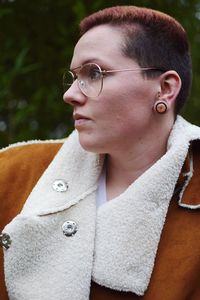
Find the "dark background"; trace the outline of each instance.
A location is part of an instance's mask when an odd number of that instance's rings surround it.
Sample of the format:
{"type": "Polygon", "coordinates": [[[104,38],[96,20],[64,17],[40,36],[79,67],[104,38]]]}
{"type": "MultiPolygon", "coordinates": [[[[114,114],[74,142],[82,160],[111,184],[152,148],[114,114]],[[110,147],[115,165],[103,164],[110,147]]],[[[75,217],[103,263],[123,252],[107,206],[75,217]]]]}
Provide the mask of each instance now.
{"type": "Polygon", "coordinates": [[[13,142],[34,139],[64,138],[72,129],[71,108],[62,101],[62,74],[69,66],[74,46],[78,38],[78,23],[85,16],[102,8],[115,5],[134,5],[150,7],[167,13],[179,20],[188,32],[193,60],[193,87],[191,97],[183,115],[190,121],[200,125],[200,57],[199,53],[200,43],[200,0],[191,1],[158,0],[152,1],[122,1],[100,0],[93,1],[85,0],[36,0],[32,1],[22,0],[0,0],[0,147],[5,146],[13,142]]]}

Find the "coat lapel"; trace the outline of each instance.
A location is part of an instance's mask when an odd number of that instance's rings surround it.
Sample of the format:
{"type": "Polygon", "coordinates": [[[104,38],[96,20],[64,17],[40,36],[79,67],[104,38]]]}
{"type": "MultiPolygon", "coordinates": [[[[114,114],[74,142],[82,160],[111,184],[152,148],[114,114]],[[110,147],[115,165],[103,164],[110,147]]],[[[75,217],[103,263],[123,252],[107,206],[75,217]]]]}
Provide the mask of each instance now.
{"type": "Polygon", "coordinates": [[[94,154],[86,152],[79,146],[77,132],[74,132],[67,140],[40,179],[29,196],[21,213],[10,222],[3,230],[10,236],[12,242],[11,247],[4,252],[5,279],[10,299],[31,300],[43,299],[43,300],[66,299],[75,300],[79,299],[84,300],[88,300],[89,296],[93,257],[95,234],[96,206],[95,197],[96,193],[98,176],[101,170],[101,159],[94,154]],[[63,224],[68,221],[73,221],[77,227],[77,232],[71,236],[63,235],[63,224]]]}
{"type": "Polygon", "coordinates": [[[22,214],[28,214],[45,215],[58,212],[66,209],[77,203],[91,193],[97,189],[97,183],[99,174],[101,171],[103,161],[103,157],[100,157],[95,154],[83,150],[78,141],[78,134],[75,130],[66,141],[52,162],[42,176],[28,198],[22,211],[22,214]],[[65,187],[59,191],[59,183],[65,187]],[[58,190],[56,190],[56,185],[58,186],[58,190]]]}
{"type": "Polygon", "coordinates": [[[200,132],[186,122],[182,118],[178,118],[170,136],[168,144],[168,150],[164,156],[159,160],[141,176],[122,194],[99,208],[97,216],[95,257],[93,271],[93,280],[100,284],[110,288],[125,291],[131,291],[139,295],[143,295],[148,286],[152,272],[157,251],[158,245],[168,209],[169,203],[173,195],[175,187],[189,148],[191,135],[196,139],[200,132]]]}

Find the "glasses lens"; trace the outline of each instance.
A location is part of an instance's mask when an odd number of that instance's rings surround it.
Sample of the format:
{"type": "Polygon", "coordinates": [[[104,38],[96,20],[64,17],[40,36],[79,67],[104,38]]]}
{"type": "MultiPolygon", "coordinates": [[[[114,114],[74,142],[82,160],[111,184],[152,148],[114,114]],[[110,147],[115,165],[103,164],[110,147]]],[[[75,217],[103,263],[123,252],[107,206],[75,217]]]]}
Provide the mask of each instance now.
{"type": "Polygon", "coordinates": [[[101,68],[96,64],[92,63],[91,64],[87,64],[83,65],[78,73],[78,81],[79,87],[84,94],[89,97],[97,97],[100,93],[102,89],[103,79],[101,68]]]}
{"type": "Polygon", "coordinates": [[[69,87],[73,84],[74,80],[74,76],[72,72],[70,71],[66,71],[63,76],[63,85],[64,93],[68,88],[69,90],[69,87]]]}

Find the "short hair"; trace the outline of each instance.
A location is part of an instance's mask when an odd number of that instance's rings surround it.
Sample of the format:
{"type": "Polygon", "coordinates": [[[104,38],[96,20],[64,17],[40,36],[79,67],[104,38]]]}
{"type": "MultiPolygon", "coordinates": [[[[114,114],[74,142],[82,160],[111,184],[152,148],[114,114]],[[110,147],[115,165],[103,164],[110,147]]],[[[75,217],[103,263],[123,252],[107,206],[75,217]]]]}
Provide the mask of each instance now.
{"type": "MultiPolygon", "coordinates": [[[[124,55],[133,59],[142,67],[155,67],[161,70],[175,70],[179,75],[182,82],[182,86],[176,100],[175,110],[175,114],[179,113],[183,107],[190,93],[192,78],[192,66],[188,40],[186,32],[179,22],[172,17],[166,14],[149,8],[132,6],[116,6],[114,7],[106,8],[90,15],[82,20],[80,24],[80,34],[82,35],[92,28],[99,25],[107,24],[112,26],[116,26],[122,29],[125,40],[125,45],[121,48],[124,55]]],[[[145,71],[147,77],[158,76],[153,72],[145,71]]]]}

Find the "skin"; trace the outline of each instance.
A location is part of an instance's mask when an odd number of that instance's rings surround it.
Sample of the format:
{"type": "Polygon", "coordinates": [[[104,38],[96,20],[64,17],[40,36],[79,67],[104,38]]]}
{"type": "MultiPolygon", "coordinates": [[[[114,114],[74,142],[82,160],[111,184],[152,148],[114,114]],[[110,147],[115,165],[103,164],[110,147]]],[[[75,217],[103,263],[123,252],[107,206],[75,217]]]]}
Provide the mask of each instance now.
{"type": "MultiPolygon", "coordinates": [[[[107,154],[106,166],[107,170],[107,195],[108,199],[112,199],[121,193],[139,176],[153,164],[166,152],[166,148],[168,137],[174,122],[174,107],[175,101],[181,86],[181,81],[178,75],[175,71],[168,71],[158,77],[153,79],[147,79],[139,72],[122,72],[110,74],[104,78],[103,89],[99,97],[94,99],[86,97],[79,89],[76,80],[73,84],[65,93],[63,97],[65,102],[73,106],[75,122],[75,126],[79,133],[79,137],[80,143],[84,149],[91,152],[107,154]],[[154,111],[153,107],[158,98],[162,99],[168,103],[168,110],[166,114],[161,115],[154,111]],[[83,117],[79,118],[81,114],[83,117]]],[[[71,70],[87,62],[94,62],[99,64],[101,68],[107,70],[133,68],[139,68],[137,62],[123,55],[121,48],[124,39],[122,31],[117,27],[113,27],[109,25],[101,25],[91,29],[82,36],[75,47],[71,65],[71,70]]]]}

